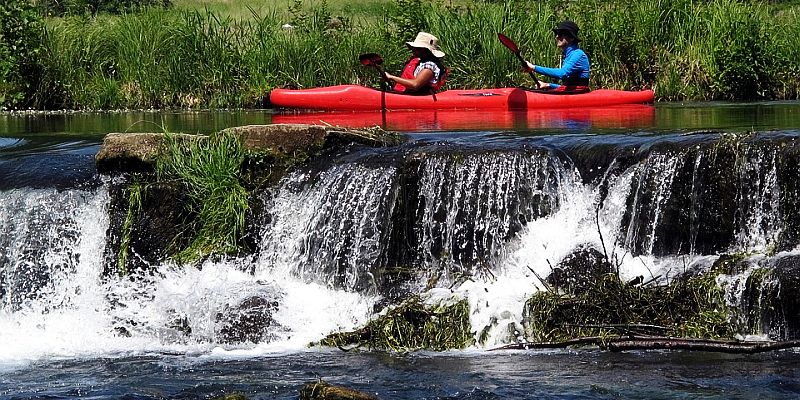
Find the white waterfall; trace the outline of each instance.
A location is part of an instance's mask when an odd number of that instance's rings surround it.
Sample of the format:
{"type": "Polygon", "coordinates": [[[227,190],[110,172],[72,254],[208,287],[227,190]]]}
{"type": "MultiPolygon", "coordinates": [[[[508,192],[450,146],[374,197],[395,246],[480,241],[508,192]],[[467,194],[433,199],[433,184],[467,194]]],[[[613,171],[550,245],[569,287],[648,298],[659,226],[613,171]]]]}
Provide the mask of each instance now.
{"type": "MultiPolygon", "coordinates": [[[[16,189],[0,192],[0,296],[0,343],[12,343],[0,348],[0,364],[22,363],[44,358],[110,356],[158,352],[212,354],[224,357],[302,350],[328,333],[358,327],[373,316],[378,301],[372,269],[385,263],[399,195],[399,168],[348,163],[334,165],[314,175],[292,174],[269,196],[257,254],[251,256],[208,261],[199,266],[159,265],[157,274],[135,279],[102,276],[109,219],[108,183],[96,189],[16,189]],[[225,344],[220,339],[220,314],[254,296],[275,305],[266,338],[258,343],[225,344]]],[[[683,160],[677,155],[654,155],[617,175],[608,176],[608,192],[604,198],[595,183],[584,183],[572,165],[544,152],[491,152],[471,154],[428,154],[418,168],[419,204],[412,209],[416,250],[423,266],[443,275],[438,287],[426,293],[431,301],[466,297],[471,307],[471,323],[477,337],[486,337],[480,347],[490,347],[520,340],[523,304],[543,286],[540,279],[578,246],[589,245],[606,252],[619,267],[624,280],[640,275],[662,281],[690,267],[710,265],[715,255],[650,256],[663,206],[670,200],[669,191],[683,160]],[[646,250],[638,258],[628,254],[636,229],[647,229],[646,250]],[[650,205],[640,207],[638,192],[650,184],[650,205]],[[630,219],[644,218],[648,223],[622,226],[625,212],[632,212],[630,219]]],[[[777,210],[781,194],[774,153],[743,157],[739,174],[737,250],[764,252],[780,233],[777,210]]],[[[728,276],[730,293],[741,293],[742,280],[728,276]]]]}

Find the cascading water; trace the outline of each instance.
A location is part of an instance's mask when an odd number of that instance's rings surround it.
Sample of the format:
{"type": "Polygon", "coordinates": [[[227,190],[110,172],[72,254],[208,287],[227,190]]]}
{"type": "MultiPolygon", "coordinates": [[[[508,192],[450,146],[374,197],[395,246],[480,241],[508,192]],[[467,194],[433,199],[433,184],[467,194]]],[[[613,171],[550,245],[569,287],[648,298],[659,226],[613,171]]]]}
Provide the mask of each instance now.
{"type": "Polygon", "coordinates": [[[476,154],[441,154],[428,156],[420,166],[421,174],[419,189],[420,202],[416,214],[417,218],[416,231],[420,256],[426,265],[440,265],[449,280],[452,274],[471,274],[471,266],[494,267],[504,257],[507,242],[528,223],[558,208],[560,187],[564,172],[560,162],[546,153],[502,152],[476,154]]]}
{"type": "MultiPolygon", "coordinates": [[[[201,268],[165,264],[157,267],[161,273],[132,280],[116,277],[102,278],[108,219],[108,193],[106,185],[94,190],[17,189],[0,193],[0,226],[7,232],[0,240],[0,292],[3,306],[0,312],[0,342],[14,344],[0,349],[0,361],[11,363],[53,357],[86,357],[98,355],[124,355],[150,353],[184,353],[207,352],[226,342],[226,313],[248,299],[262,299],[269,304],[279,304],[280,308],[272,313],[270,330],[261,336],[265,343],[272,341],[272,346],[257,352],[301,348],[331,331],[341,328],[352,328],[372,311],[372,298],[355,293],[333,290],[316,283],[305,283],[292,276],[259,269],[255,274],[244,273],[254,261],[248,258],[206,262],[201,268]]],[[[244,348],[240,346],[226,346],[230,349],[244,348]]]]}
{"type": "Polygon", "coordinates": [[[738,211],[736,221],[737,230],[735,247],[747,251],[768,251],[770,246],[776,246],[783,230],[780,205],[781,191],[777,168],[777,152],[773,150],[768,152],[758,151],[749,147],[741,157],[741,161],[737,163],[737,191],[738,211]]]}
{"type": "Polygon", "coordinates": [[[335,166],[323,172],[312,182],[308,183],[309,176],[302,173],[293,174],[285,180],[266,214],[269,220],[263,232],[258,269],[261,273],[267,268],[297,276],[306,281],[315,281],[349,289],[374,287],[369,271],[384,255],[391,223],[396,169],[389,167],[373,169],[357,164],[345,164],[335,166]]]}
{"type": "Polygon", "coordinates": [[[652,254],[657,234],[656,229],[660,227],[659,221],[663,216],[662,209],[669,200],[673,182],[676,176],[676,170],[682,166],[683,157],[666,154],[654,154],[647,158],[636,170],[637,174],[631,210],[631,223],[626,229],[625,247],[630,249],[635,254],[652,254]],[[635,241],[638,237],[643,237],[640,244],[635,241]]]}
{"type": "MultiPolygon", "coordinates": [[[[412,291],[424,291],[431,302],[467,298],[478,347],[489,347],[521,340],[522,307],[527,298],[544,288],[542,281],[556,264],[577,248],[590,245],[614,259],[624,279],[641,275],[662,281],[686,269],[707,267],[717,256],[707,248],[745,252],[770,250],[780,240],[783,251],[794,249],[790,227],[785,224],[791,194],[775,149],[744,148],[727,158],[704,151],[651,151],[632,163],[594,166],[608,172],[598,181],[587,181],[573,164],[575,158],[541,145],[522,150],[495,144],[483,146],[412,145],[399,150],[383,150],[368,163],[356,157],[290,174],[268,193],[256,254],[205,261],[200,267],[158,264],[158,274],[138,278],[102,277],[108,224],[109,181],[95,189],[13,189],[0,192],[0,225],[6,234],[0,238],[0,341],[18,344],[5,347],[0,355],[4,361],[52,356],[161,352],[235,352],[255,354],[301,348],[331,332],[356,327],[369,319],[380,301],[387,269],[406,268],[419,275],[407,283],[412,291]],[[736,212],[730,211],[731,240],[708,243],[706,188],[725,184],[736,212]],[[250,322],[251,310],[269,315],[256,328],[256,336],[231,334],[231,316],[250,322]],[[710,182],[706,168],[733,159],[732,179],[710,182]],[[407,155],[374,161],[393,151],[407,155]]],[[[756,268],[744,268],[738,277],[725,277],[732,305],[743,296],[745,280],[756,268]]]]}
{"type": "Polygon", "coordinates": [[[94,352],[101,348],[114,349],[107,341],[111,336],[103,285],[100,276],[107,223],[107,192],[100,188],[95,190],[16,189],[0,192],[0,226],[4,232],[0,242],[0,298],[3,306],[0,312],[0,342],[13,345],[1,346],[0,359],[13,361],[52,355],[64,356],[94,352]]]}

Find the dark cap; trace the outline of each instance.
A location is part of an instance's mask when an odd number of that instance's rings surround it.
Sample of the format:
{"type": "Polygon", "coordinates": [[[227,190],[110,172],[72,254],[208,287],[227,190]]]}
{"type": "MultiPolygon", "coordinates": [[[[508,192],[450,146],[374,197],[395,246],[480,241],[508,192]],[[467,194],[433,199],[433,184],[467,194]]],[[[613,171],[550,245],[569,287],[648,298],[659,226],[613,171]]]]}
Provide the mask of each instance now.
{"type": "Polygon", "coordinates": [[[578,37],[578,33],[579,29],[576,23],[570,20],[566,20],[559,23],[557,27],[553,29],[554,34],[560,31],[564,31],[569,33],[575,40],[575,42],[580,42],[580,38],[578,37]]]}

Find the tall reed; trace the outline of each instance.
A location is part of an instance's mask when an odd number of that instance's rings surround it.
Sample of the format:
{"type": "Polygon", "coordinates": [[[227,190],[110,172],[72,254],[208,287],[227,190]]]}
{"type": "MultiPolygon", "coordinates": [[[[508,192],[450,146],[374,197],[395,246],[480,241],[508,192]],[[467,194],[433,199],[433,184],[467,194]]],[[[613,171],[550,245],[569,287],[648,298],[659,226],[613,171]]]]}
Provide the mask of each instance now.
{"type": "Polygon", "coordinates": [[[240,139],[235,133],[225,131],[211,135],[207,140],[178,139],[173,135],[166,133],[167,154],[158,160],[156,167],[159,180],[178,182],[186,188],[190,201],[189,205],[191,213],[196,216],[194,225],[186,232],[194,234],[187,248],[178,250],[173,257],[180,263],[191,262],[211,254],[222,254],[236,251],[244,230],[245,214],[249,208],[248,194],[239,181],[239,173],[244,154],[240,139]]]}
{"type": "Polygon", "coordinates": [[[388,70],[399,70],[410,54],[403,43],[412,39],[416,29],[424,29],[439,37],[451,72],[447,88],[481,88],[532,84],[511,53],[496,40],[499,31],[514,39],[531,62],[547,66],[558,66],[559,56],[551,30],[561,19],[572,19],[581,26],[582,45],[592,61],[591,86],[624,89],[655,88],[657,99],[676,100],[757,99],[761,98],[798,99],[800,63],[800,5],[773,6],[759,1],[725,0],[636,0],[624,1],[576,0],[565,2],[555,0],[491,2],[454,6],[415,0],[391,0],[381,13],[370,18],[332,15],[323,2],[310,9],[250,10],[250,16],[234,19],[205,10],[183,11],[157,9],[122,16],[74,17],[48,20],[40,58],[43,74],[34,98],[38,108],[144,108],[251,107],[263,104],[263,97],[275,87],[305,88],[341,84],[379,85],[378,74],[357,64],[359,53],[377,52],[383,55],[388,70]],[[420,9],[419,15],[401,7],[403,3],[420,9]]]}

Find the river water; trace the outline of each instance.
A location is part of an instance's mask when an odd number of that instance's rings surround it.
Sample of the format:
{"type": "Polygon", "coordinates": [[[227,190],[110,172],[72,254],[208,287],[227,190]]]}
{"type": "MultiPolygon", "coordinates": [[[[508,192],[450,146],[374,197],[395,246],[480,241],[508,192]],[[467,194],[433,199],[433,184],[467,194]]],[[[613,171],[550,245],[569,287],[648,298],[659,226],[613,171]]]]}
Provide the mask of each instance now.
{"type": "MultiPolygon", "coordinates": [[[[147,294],[133,282],[106,282],[99,277],[107,227],[108,178],[96,175],[93,159],[103,135],[110,132],[174,132],[207,133],[231,126],[277,122],[323,122],[339,125],[384,127],[412,132],[412,140],[426,146],[444,144],[496,147],[529,141],[562,147],[588,140],[617,146],[630,141],[683,141],[710,129],[731,132],[757,131],[800,138],[800,103],[783,102],[748,104],[670,104],[644,109],[490,115],[477,112],[379,115],[276,114],[269,111],[85,113],[0,115],[0,280],[0,398],[46,398],[205,399],[236,391],[254,399],[294,399],[303,383],[321,379],[376,395],[382,399],[443,399],[780,398],[800,398],[800,354],[792,350],[751,356],[659,351],[616,353],[588,350],[493,351],[492,346],[505,343],[500,331],[489,345],[442,353],[393,354],[310,348],[306,345],[327,333],[366,322],[379,300],[375,296],[334,288],[320,280],[298,279],[298,270],[314,275],[292,249],[291,233],[314,219],[295,204],[316,204],[316,211],[353,219],[330,206],[327,186],[278,198],[274,205],[277,222],[264,229],[285,241],[264,243],[259,259],[236,259],[205,263],[202,269],[164,267],[164,276],[153,277],[147,294]],[[275,319],[280,322],[267,341],[256,344],[227,345],[215,339],[215,314],[221,307],[252,293],[272,296],[282,305],[275,319]],[[177,314],[188,320],[192,333],[189,338],[168,327],[177,314]],[[113,329],[123,323],[133,335],[119,335],[113,329]]],[[[512,314],[503,309],[530,292],[515,282],[526,279],[516,269],[521,259],[536,260],[546,243],[548,257],[555,257],[581,228],[580,216],[594,196],[579,182],[558,182],[570,190],[559,215],[530,221],[516,250],[493,282],[480,282],[461,287],[473,304],[486,301],[487,308],[473,315],[473,328],[491,317],[512,314]]],[[[357,201],[363,213],[381,219],[378,193],[393,176],[386,169],[359,170],[345,164],[338,176],[359,176],[370,197],[353,192],[346,201],[357,201]]],[[[748,235],[747,249],[759,251],[765,232],[748,235]]],[[[328,224],[313,228],[333,238],[344,232],[328,224]]],[[[641,267],[631,263],[624,266],[631,277],[641,272],[641,267]]],[[[320,253],[342,250],[332,241],[320,253]]],[[[431,185],[447,177],[427,176],[431,185]]],[[[500,191],[488,195],[501,199],[508,195],[500,191]]],[[[442,235],[458,238],[443,226],[442,235]]],[[[669,263],[653,256],[658,265],[669,263]]]]}

